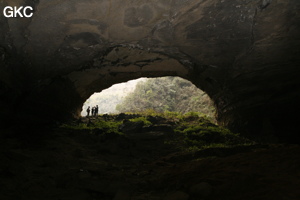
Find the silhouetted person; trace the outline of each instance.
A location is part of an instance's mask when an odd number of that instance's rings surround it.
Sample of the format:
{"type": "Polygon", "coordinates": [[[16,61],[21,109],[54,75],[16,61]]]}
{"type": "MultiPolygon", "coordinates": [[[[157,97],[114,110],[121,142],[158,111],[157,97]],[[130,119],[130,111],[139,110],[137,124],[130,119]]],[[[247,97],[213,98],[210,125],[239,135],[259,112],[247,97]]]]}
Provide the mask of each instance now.
{"type": "Polygon", "coordinates": [[[95,114],[95,107],[92,107],[91,116],[94,116],[95,114]]]}
{"type": "Polygon", "coordinates": [[[87,111],[87,116],[89,116],[90,112],[90,107],[89,105],[86,111],[87,111]]]}
{"type": "Polygon", "coordinates": [[[99,111],[98,105],[96,105],[95,109],[95,113],[94,113],[96,117],[98,115],[98,111],[99,111]]]}

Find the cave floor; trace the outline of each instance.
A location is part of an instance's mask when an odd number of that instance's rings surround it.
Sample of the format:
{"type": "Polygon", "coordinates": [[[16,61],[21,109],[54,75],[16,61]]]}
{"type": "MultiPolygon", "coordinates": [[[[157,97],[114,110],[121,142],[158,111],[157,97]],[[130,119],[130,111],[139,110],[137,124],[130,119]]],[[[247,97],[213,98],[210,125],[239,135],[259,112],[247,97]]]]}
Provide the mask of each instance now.
{"type": "Polygon", "coordinates": [[[228,154],[219,149],[215,149],[212,153],[205,154],[181,151],[175,146],[166,142],[171,135],[153,132],[134,134],[129,134],[125,137],[108,138],[104,140],[93,134],[86,134],[79,131],[67,131],[63,129],[53,129],[55,130],[40,133],[41,137],[35,139],[23,137],[2,137],[0,149],[0,199],[5,200],[36,200],[119,200],[185,200],[218,199],[264,199],[293,200],[300,199],[300,146],[288,144],[271,144],[254,146],[245,150],[235,150],[228,154]]]}

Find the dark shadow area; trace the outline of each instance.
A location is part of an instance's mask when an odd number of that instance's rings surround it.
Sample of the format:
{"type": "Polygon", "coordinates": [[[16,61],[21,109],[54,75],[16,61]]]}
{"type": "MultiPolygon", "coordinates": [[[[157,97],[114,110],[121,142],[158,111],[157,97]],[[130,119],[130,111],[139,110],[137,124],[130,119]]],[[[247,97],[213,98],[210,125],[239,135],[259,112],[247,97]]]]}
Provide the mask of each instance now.
{"type": "MultiPolygon", "coordinates": [[[[32,18],[10,18],[0,15],[0,200],[208,200],[254,200],[299,200],[300,170],[299,104],[300,100],[300,0],[294,0],[220,0],[146,0],[88,0],[55,1],[39,0],[0,0],[0,8],[28,6],[35,7],[32,18]],[[93,93],[101,91],[115,84],[144,77],[154,78],[172,76],[171,82],[159,82],[154,79],[153,84],[141,85],[121,102],[117,102],[118,114],[100,112],[102,103],[92,103],[91,108],[99,104],[98,114],[86,116],[84,103],[93,93]],[[216,122],[206,113],[197,109],[201,107],[210,111],[209,104],[201,102],[192,88],[202,89],[212,100],[216,115],[216,122]],[[177,77],[185,78],[185,82],[178,81],[177,77]]],[[[118,98],[111,97],[105,100],[108,105],[118,98]]]]}
{"type": "MultiPolygon", "coordinates": [[[[250,199],[281,199],[285,197],[296,200],[299,195],[298,188],[299,183],[300,146],[296,145],[279,143],[278,137],[271,134],[249,135],[233,133],[227,128],[217,125],[214,118],[209,115],[214,113],[213,105],[208,96],[190,82],[177,77],[165,77],[163,78],[144,79],[131,85],[131,89],[115,88],[110,92],[105,93],[99,98],[91,98],[87,100],[83,110],[90,106],[89,115],[81,117],[77,119],[71,118],[68,122],[41,126],[35,126],[31,124],[24,125],[13,122],[17,128],[8,125],[1,134],[0,169],[1,199],[10,200],[19,199],[30,200],[34,199],[59,200],[146,200],[150,199],[157,200],[179,200],[250,199]],[[113,104],[119,113],[103,113],[103,108],[108,107],[109,103],[113,104]],[[99,105],[99,114],[91,111],[94,105],[99,105]],[[290,182],[288,187],[282,185],[283,182],[290,182]],[[205,114],[200,111],[209,112],[205,114]]],[[[281,118],[274,114],[274,120],[281,118]]],[[[261,126],[268,126],[268,121],[261,126]]],[[[264,128],[271,130],[269,126],[264,128]]]]}
{"type": "Polygon", "coordinates": [[[47,132],[41,130],[38,137],[1,137],[0,166],[0,173],[1,199],[11,200],[18,199],[30,200],[34,199],[89,200],[99,199],[104,200],[144,200],[153,199],[166,200],[181,199],[186,200],[241,199],[281,199],[285,197],[296,200],[299,195],[298,187],[299,183],[300,146],[283,144],[262,144],[231,132],[227,129],[216,125],[208,119],[192,112],[183,115],[175,112],[157,113],[149,110],[143,113],[89,116],[72,122],[61,125],[47,132]],[[286,181],[289,185],[282,185],[286,181]]]}

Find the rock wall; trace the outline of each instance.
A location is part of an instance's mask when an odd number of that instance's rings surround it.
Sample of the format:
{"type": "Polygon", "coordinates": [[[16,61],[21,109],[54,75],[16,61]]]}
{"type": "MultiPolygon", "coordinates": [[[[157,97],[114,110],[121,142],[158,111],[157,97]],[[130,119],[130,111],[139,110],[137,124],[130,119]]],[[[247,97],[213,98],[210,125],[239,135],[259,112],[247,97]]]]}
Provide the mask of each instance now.
{"type": "Polygon", "coordinates": [[[66,0],[1,0],[0,5],[1,11],[6,6],[23,6],[28,5],[34,8],[33,18],[6,18],[0,13],[0,103],[2,120],[6,125],[14,119],[29,122],[45,121],[50,122],[78,116],[83,102],[94,92],[98,92],[116,83],[145,76],[152,77],[175,75],[188,79],[209,94],[216,104],[219,122],[235,131],[253,134],[269,134],[274,133],[285,139],[290,134],[295,137],[297,117],[299,111],[300,69],[300,18],[299,14],[300,2],[296,0],[155,0],[66,0]]]}

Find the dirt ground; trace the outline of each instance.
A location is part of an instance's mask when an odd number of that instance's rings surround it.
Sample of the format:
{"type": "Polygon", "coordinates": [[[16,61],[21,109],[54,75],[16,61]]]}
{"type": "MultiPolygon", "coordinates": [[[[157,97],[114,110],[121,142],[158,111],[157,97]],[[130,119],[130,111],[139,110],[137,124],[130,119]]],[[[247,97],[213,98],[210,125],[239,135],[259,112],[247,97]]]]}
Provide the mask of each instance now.
{"type": "Polygon", "coordinates": [[[6,134],[1,134],[0,157],[0,200],[7,200],[203,200],[221,199],[236,200],[244,199],[300,200],[300,145],[280,144],[256,145],[247,148],[227,149],[217,148],[200,152],[183,152],[175,145],[167,142],[174,136],[169,133],[151,131],[140,133],[129,133],[124,137],[116,135],[112,137],[104,138],[97,135],[74,130],[54,129],[50,131],[41,131],[38,137],[15,136],[5,129],[6,134]]]}

